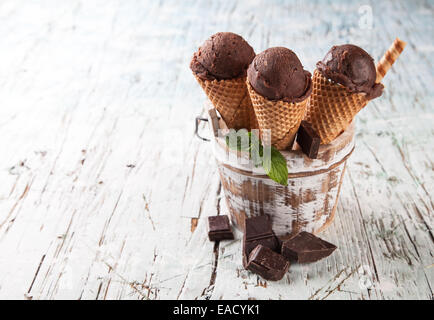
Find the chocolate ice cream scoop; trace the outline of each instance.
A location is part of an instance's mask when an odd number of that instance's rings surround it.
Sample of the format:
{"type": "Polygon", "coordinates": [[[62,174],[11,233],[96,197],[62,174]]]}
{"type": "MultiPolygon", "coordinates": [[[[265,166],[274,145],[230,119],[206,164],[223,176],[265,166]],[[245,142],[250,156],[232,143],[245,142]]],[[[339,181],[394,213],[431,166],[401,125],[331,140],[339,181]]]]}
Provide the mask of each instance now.
{"type": "Polygon", "coordinates": [[[190,64],[191,69],[199,78],[206,80],[219,80],[235,78],[246,75],[246,71],[249,65],[255,56],[253,48],[239,35],[229,32],[219,32],[210,37],[198,50],[194,55],[190,64]]]}
{"type": "Polygon", "coordinates": [[[368,99],[373,99],[382,95],[383,85],[375,83],[376,77],[376,70],[374,62],[371,56],[361,48],[351,44],[344,44],[346,45],[333,46],[326,55],[323,60],[317,63],[317,67],[323,76],[346,87],[351,91],[356,92],[362,92],[366,93],[368,99]]]}
{"type": "Polygon", "coordinates": [[[300,61],[294,52],[284,47],[274,47],[268,49],[257,55],[249,67],[247,73],[248,81],[255,91],[270,100],[282,100],[286,102],[297,102],[302,101],[309,96],[311,89],[311,75],[308,71],[304,70],[300,61]]]}

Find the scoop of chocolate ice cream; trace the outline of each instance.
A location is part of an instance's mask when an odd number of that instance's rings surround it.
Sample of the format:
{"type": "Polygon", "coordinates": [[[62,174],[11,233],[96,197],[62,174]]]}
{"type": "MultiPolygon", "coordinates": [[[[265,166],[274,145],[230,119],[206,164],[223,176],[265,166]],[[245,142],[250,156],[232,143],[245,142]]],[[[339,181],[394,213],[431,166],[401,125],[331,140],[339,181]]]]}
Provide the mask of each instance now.
{"type": "Polygon", "coordinates": [[[255,56],[253,48],[239,35],[229,32],[219,32],[210,37],[198,50],[194,55],[190,64],[190,67],[197,76],[205,80],[219,80],[235,78],[246,75],[246,71],[249,65],[255,56]]]}
{"type": "Polygon", "coordinates": [[[247,73],[248,81],[255,91],[270,100],[282,100],[288,102],[297,102],[302,101],[308,97],[312,89],[311,80],[311,75],[308,71],[304,70],[300,61],[294,52],[284,47],[274,47],[268,49],[257,55],[249,67],[247,73]]]}
{"type": "Polygon", "coordinates": [[[382,94],[383,86],[384,85],[375,83],[376,77],[376,70],[374,62],[371,56],[365,51],[359,47],[349,44],[344,44],[346,45],[333,46],[326,55],[323,60],[317,63],[317,67],[323,76],[346,87],[351,91],[356,92],[362,92],[366,93],[368,99],[372,99],[378,97],[382,94]]]}

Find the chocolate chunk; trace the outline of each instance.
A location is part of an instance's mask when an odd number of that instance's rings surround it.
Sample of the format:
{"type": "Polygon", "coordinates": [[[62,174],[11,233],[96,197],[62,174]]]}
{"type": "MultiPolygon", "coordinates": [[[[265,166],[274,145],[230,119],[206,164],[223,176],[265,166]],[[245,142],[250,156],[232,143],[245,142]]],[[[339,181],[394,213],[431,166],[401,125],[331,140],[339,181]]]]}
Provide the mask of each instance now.
{"type": "Polygon", "coordinates": [[[273,251],[269,248],[262,245],[257,245],[250,254],[247,269],[259,275],[263,278],[267,280],[271,280],[276,281],[282,279],[286,272],[288,271],[290,264],[283,256],[273,251]]]}
{"type": "Polygon", "coordinates": [[[248,262],[248,258],[251,252],[254,248],[260,244],[280,254],[281,243],[274,233],[271,227],[271,223],[269,217],[265,215],[245,219],[245,230],[243,238],[243,264],[244,268],[247,268],[248,262]]]}
{"type": "Polygon", "coordinates": [[[309,158],[313,159],[317,158],[319,148],[321,140],[319,135],[313,128],[309,122],[302,120],[298,132],[296,141],[300,146],[302,150],[309,158]]]}
{"type": "Polygon", "coordinates": [[[284,256],[291,261],[302,263],[308,263],[317,261],[326,257],[330,255],[336,248],[336,246],[313,235],[313,234],[306,232],[301,232],[283,243],[281,251],[283,256],[284,256]]]}
{"type": "Polygon", "coordinates": [[[209,240],[211,241],[230,240],[234,239],[234,237],[229,220],[228,216],[226,215],[223,215],[219,216],[212,216],[208,217],[208,232],[209,240]]]}

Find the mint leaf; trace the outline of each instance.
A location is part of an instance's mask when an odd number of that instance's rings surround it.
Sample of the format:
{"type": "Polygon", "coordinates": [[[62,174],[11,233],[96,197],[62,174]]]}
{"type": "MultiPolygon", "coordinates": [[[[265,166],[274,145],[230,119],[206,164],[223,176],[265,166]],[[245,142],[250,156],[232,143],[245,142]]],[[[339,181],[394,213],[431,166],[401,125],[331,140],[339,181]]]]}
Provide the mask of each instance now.
{"type": "Polygon", "coordinates": [[[263,162],[262,160],[263,154],[263,148],[262,144],[260,140],[254,133],[250,132],[251,144],[250,152],[250,156],[252,160],[255,167],[257,167],[262,166],[263,162]]]}
{"type": "Polygon", "coordinates": [[[233,150],[242,151],[249,151],[250,149],[250,132],[247,132],[247,130],[243,129],[236,131],[232,128],[227,135],[225,137],[226,143],[229,148],[233,150]]]}
{"type": "Polygon", "coordinates": [[[288,174],[288,170],[286,161],[282,154],[273,146],[269,146],[263,147],[261,141],[256,135],[243,129],[236,131],[232,129],[225,137],[226,143],[230,149],[240,151],[248,151],[251,159],[256,167],[262,166],[269,177],[276,182],[287,187],[288,174]]]}
{"type": "Polygon", "coordinates": [[[282,154],[274,147],[267,146],[264,151],[263,166],[266,173],[271,179],[280,184],[286,186],[288,185],[288,170],[286,161],[282,154]]]}

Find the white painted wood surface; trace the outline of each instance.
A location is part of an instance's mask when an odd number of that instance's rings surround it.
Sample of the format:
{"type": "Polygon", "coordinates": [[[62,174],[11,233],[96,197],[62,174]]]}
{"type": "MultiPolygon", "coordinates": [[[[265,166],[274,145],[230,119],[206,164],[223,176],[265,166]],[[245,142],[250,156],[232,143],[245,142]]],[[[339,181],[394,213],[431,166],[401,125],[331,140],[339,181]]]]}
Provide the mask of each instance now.
{"type": "Polygon", "coordinates": [[[429,1],[375,1],[370,4],[341,1],[211,1],[20,1],[0,1],[0,147],[0,298],[35,299],[406,299],[433,299],[434,261],[433,228],[434,152],[433,65],[433,3],[429,1]],[[193,119],[201,112],[205,98],[187,66],[196,47],[211,34],[225,29],[242,34],[258,52],[271,46],[282,45],[294,49],[307,69],[313,71],[315,64],[333,44],[351,42],[362,46],[377,60],[397,35],[409,44],[385,79],[386,93],[358,115],[356,149],[348,162],[335,221],[321,236],[340,247],[332,256],[316,264],[291,267],[289,273],[279,283],[267,282],[243,269],[241,263],[241,234],[237,233],[236,240],[215,245],[206,239],[206,216],[228,213],[210,145],[193,137],[193,119]]]}

